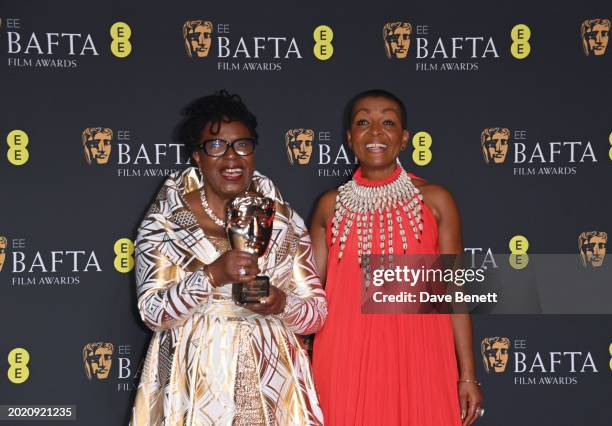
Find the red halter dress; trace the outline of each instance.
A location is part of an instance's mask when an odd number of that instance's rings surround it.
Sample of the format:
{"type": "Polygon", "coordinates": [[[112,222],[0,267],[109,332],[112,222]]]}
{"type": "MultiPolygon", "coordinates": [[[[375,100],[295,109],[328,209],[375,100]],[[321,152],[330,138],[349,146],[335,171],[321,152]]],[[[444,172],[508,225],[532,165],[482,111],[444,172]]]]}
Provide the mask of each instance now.
{"type": "MultiPolygon", "coordinates": [[[[338,239],[331,245],[331,218],[327,225],[327,241],[328,251],[326,289],[328,304],[328,316],[322,330],[316,335],[313,354],[314,378],[326,425],[362,425],[461,426],[457,387],[458,377],[451,320],[449,314],[361,314],[362,275],[357,258],[357,237],[354,222],[349,233],[342,258],[338,260],[340,247],[338,239]]],[[[419,243],[411,232],[407,232],[408,242],[407,254],[438,254],[438,230],[436,220],[428,206],[422,205],[423,231],[419,243]]],[[[360,168],[353,177],[359,185],[375,186],[387,184],[399,176],[402,169],[398,167],[386,180],[370,181],[362,177],[360,168]]],[[[378,215],[374,215],[373,254],[379,246],[378,215]]],[[[403,253],[399,229],[395,226],[394,253],[403,253]]],[[[410,173],[411,179],[419,179],[410,173]]]]}

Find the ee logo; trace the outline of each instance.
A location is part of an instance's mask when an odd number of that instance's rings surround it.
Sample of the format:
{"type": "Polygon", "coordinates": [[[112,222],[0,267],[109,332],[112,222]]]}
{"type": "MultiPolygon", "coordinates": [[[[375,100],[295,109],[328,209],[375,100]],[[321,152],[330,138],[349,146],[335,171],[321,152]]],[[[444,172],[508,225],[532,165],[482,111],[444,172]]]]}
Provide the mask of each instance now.
{"type": "Polygon", "coordinates": [[[609,347],[609,353],[611,357],[611,358],[609,362],[609,366],[612,371],[612,342],[609,347]]]}
{"type": "Polygon", "coordinates": [[[116,22],[111,26],[110,30],[110,34],[112,39],[111,46],[111,51],[116,57],[120,58],[124,58],[130,55],[132,48],[131,42],[129,40],[131,36],[131,29],[129,25],[123,22],[116,22]]]}
{"type": "Polygon", "coordinates": [[[524,269],[528,265],[529,261],[529,257],[527,253],[529,247],[529,243],[527,238],[521,235],[514,235],[510,240],[509,244],[509,248],[511,253],[509,257],[509,262],[511,266],[515,269],[524,269]]]}
{"type": "Polygon", "coordinates": [[[12,130],[7,136],[6,140],[9,147],[7,154],[7,158],[10,163],[16,166],[24,165],[29,159],[29,153],[27,146],[29,143],[29,136],[22,130],[12,130]]]}
{"type": "Polygon", "coordinates": [[[330,26],[325,25],[321,25],[314,29],[313,36],[315,43],[313,49],[313,53],[316,58],[322,61],[328,60],[332,57],[334,52],[334,48],[332,44],[333,36],[333,31],[330,26]]]}
{"type": "Polygon", "coordinates": [[[412,155],[413,162],[420,166],[424,166],[430,163],[432,159],[432,153],[430,149],[432,144],[432,138],[430,134],[424,131],[420,131],[415,134],[412,140],[412,144],[414,148],[412,155]]]}
{"type": "Polygon", "coordinates": [[[29,362],[30,356],[27,350],[23,348],[15,348],[9,352],[8,357],[9,368],[7,374],[8,378],[11,382],[15,384],[19,384],[23,383],[28,379],[29,375],[29,368],[26,366],[29,362]]]}
{"type": "MultiPolygon", "coordinates": [[[[609,157],[611,161],[612,159],[612,145],[609,150],[609,157]]],[[[612,144],[612,131],[609,136],[609,142],[611,146],[612,144]]]]}
{"type": "Polygon", "coordinates": [[[114,247],[114,251],[115,255],[114,263],[115,269],[119,272],[124,273],[128,273],[133,269],[134,265],[134,244],[130,239],[126,238],[121,238],[115,242],[114,247]]]}
{"type": "Polygon", "coordinates": [[[518,24],[513,27],[511,31],[511,36],[512,42],[510,50],[513,57],[517,59],[523,59],[530,55],[531,47],[529,41],[531,34],[530,28],[524,24],[518,24]]]}

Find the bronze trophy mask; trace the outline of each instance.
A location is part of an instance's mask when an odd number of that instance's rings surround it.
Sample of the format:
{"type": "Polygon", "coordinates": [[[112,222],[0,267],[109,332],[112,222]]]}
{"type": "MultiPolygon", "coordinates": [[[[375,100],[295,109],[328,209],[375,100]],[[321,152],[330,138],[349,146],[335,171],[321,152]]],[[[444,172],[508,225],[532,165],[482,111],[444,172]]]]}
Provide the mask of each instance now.
{"type": "MultiPolygon", "coordinates": [[[[264,255],[268,247],[272,233],[275,210],[274,200],[267,198],[256,192],[248,191],[232,198],[228,205],[226,213],[226,231],[232,249],[239,249],[260,257],[264,255]]],[[[262,275],[256,277],[253,281],[246,283],[232,283],[232,297],[236,303],[259,303],[261,298],[269,296],[269,277],[262,275]]]]}

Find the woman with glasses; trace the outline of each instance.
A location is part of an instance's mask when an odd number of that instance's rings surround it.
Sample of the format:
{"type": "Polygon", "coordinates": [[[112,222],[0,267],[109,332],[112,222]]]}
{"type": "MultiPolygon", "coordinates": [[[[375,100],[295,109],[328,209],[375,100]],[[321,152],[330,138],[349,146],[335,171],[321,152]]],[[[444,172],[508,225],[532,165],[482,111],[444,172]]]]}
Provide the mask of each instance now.
{"type": "Polygon", "coordinates": [[[141,224],[136,243],[136,271],[139,312],[144,323],[155,332],[146,357],[132,415],[132,425],[209,425],[322,424],[322,415],[313,384],[308,357],[296,334],[309,334],[321,329],[327,312],[325,295],[316,271],[309,234],[302,220],[284,201],[271,180],[255,171],[256,119],[237,96],[222,91],[195,101],[184,110],[184,119],[178,129],[178,135],[196,166],[169,177],[141,224]],[[249,189],[274,200],[276,210],[271,241],[264,256],[259,257],[230,247],[225,228],[225,210],[229,199],[249,189]],[[232,300],[230,283],[248,283],[259,274],[270,276],[270,294],[256,303],[237,305],[232,300]]]}

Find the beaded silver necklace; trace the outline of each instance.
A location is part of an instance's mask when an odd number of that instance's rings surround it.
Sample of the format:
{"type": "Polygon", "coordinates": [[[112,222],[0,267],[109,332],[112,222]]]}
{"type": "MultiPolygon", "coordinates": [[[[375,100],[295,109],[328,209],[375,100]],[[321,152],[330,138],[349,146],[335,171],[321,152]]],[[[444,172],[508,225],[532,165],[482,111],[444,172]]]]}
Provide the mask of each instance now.
{"type": "Polygon", "coordinates": [[[210,207],[207,201],[207,199],[205,193],[204,188],[201,188],[199,192],[200,194],[200,198],[202,207],[209,217],[214,223],[220,227],[225,228],[225,221],[221,220],[214,212],[210,207]]]}
{"type": "Polygon", "coordinates": [[[332,222],[332,245],[339,236],[340,245],[339,258],[341,260],[349,232],[354,221],[356,223],[358,258],[359,264],[365,267],[366,284],[370,282],[371,275],[369,258],[372,253],[372,236],[375,212],[379,213],[380,247],[383,258],[388,260],[389,268],[393,267],[393,253],[394,216],[399,228],[403,252],[406,253],[408,247],[405,224],[401,213],[402,209],[415,237],[419,242],[423,228],[422,209],[423,197],[401,165],[397,164],[401,169],[400,174],[391,182],[384,185],[371,187],[359,184],[354,178],[339,188],[336,199],[334,216],[332,222]],[[345,220],[342,234],[340,234],[340,223],[345,220]]]}

